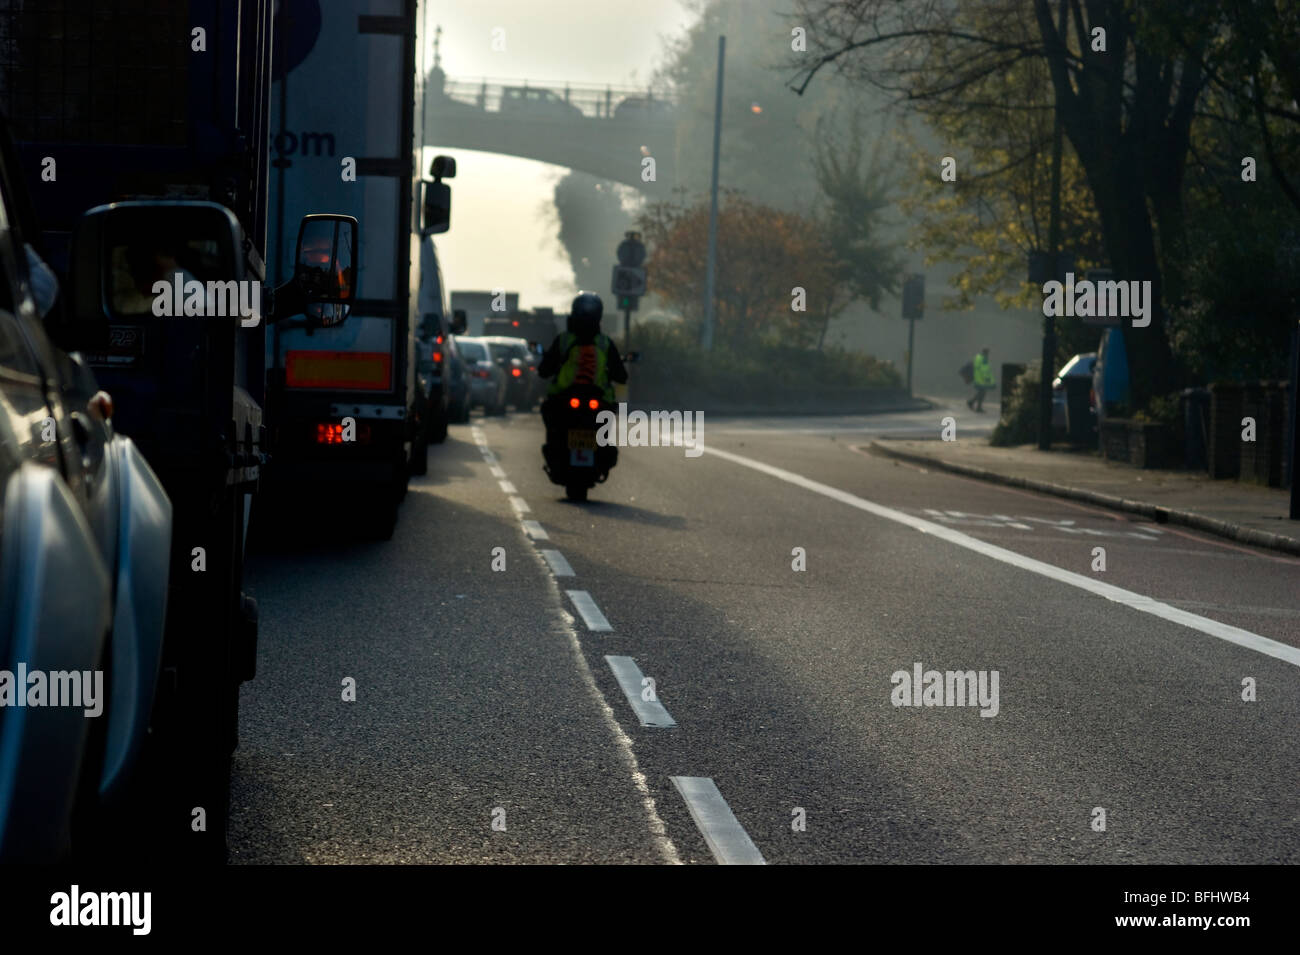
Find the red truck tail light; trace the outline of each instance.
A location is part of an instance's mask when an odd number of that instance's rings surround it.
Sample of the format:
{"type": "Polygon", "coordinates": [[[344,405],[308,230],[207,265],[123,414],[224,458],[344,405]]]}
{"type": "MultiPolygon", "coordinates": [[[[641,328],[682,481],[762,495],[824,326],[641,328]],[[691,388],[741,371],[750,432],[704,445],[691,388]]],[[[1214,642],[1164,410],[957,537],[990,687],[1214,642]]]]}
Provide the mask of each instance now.
{"type": "Polygon", "coordinates": [[[579,399],[574,397],[569,400],[570,408],[579,408],[581,403],[579,399]]]}
{"type": "Polygon", "coordinates": [[[343,443],[343,425],[339,423],[318,423],[316,426],[316,443],[330,445],[343,443]]]}
{"type": "Polygon", "coordinates": [[[599,405],[598,399],[590,399],[588,403],[588,407],[592,410],[596,410],[599,405]]]}

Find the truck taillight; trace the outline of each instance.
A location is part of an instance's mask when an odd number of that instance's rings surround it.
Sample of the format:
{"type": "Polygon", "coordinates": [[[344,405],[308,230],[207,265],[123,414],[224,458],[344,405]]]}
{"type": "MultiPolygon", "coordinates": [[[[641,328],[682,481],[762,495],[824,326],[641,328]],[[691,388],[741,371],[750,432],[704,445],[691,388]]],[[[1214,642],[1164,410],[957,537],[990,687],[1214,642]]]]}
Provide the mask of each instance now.
{"type": "Polygon", "coordinates": [[[588,403],[588,407],[592,410],[596,410],[599,405],[598,399],[590,399],[588,403]]]}
{"type": "Polygon", "coordinates": [[[343,425],[336,423],[318,423],[316,426],[316,443],[330,445],[343,443],[343,425]]]}
{"type": "Polygon", "coordinates": [[[316,443],[322,445],[369,444],[371,439],[371,429],[369,424],[364,422],[354,422],[352,435],[347,434],[342,423],[325,422],[316,424],[316,443]]]}
{"type": "Polygon", "coordinates": [[[574,397],[569,400],[570,408],[579,408],[581,403],[579,398],[574,397]]]}

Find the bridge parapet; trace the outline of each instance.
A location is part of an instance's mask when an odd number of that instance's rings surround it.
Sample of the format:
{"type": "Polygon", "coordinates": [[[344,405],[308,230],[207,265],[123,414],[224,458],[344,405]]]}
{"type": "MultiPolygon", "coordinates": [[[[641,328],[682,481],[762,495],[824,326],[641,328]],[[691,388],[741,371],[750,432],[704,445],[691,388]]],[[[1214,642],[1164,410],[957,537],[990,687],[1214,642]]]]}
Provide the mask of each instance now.
{"type": "Polygon", "coordinates": [[[431,77],[431,108],[437,109],[439,101],[474,107],[485,112],[525,116],[542,116],[618,120],[627,119],[642,123],[650,121],[672,122],[676,105],[673,99],[649,88],[622,86],[580,86],[552,83],[531,83],[526,80],[517,80],[485,78],[474,80],[431,77]],[[441,80],[441,91],[437,87],[437,80],[441,80]]]}

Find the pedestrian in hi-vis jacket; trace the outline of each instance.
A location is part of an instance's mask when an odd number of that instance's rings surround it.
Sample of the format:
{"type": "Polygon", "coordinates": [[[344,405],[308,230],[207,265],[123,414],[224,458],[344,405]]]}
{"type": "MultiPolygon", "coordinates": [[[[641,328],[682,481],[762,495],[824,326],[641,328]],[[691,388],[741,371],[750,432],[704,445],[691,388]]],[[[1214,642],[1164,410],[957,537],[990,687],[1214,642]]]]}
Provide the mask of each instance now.
{"type": "Polygon", "coordinates": [[[967,401],[968,407],[977,412],[982,413],[984,396],[987,390],[993,387],[994,383],[989,360],[990,347],[986,346],[973,358],[973,381],[975,389],[975,395],[967,401]]]}

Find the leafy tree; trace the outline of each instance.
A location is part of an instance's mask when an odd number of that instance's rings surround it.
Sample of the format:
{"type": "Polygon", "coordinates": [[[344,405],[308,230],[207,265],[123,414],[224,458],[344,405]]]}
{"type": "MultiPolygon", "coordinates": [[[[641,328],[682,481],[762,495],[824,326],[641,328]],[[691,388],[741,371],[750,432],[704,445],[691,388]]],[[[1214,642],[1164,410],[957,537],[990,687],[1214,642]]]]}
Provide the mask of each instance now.
{"type": "Polygon", "coordinates": [[[1177,376],[1166,330],[1161,252],[1183,249],[1185,222],[1182,196],[1195,107],[1206,84],[1206,49],[1213,32],[1211,17],[1198,1],[1156,0],[1134,5],[1117,0],[1060,0],[1065,24],[1058,28],[1057,5],[1045,0],[974,0],[960,4],[901,4],[883,0],[800,0],[794,20],[808,27],[809,51],[796,61],[796,89],[802,93],[825,67],[833,65],[848,78],[888,91],[926,118],[983,109],[1008,115],[1021,105],[986,100],[985,78],[1010,72],[1020,63],[1037,62],[1046,68],[1064,129],[1093,195],[1107,256],[1119,279],[1152,281],[1154,298],[1151,326],[1125,330],[1131,362],[1144,372],[1132,382],[1135,402],[1166,392],[1177,376]]]}
{"type": "Polygon", "coordinates": [[[835,130],[837,116],[829,115],[819,120],[813,162],[815,179],[821,194],[816,221],[831,255],[828,286],[819,303],[823,319],[817,345],[821,350],[830,321],[855,301],[864,300],[877,312],[883,295],[898,293],[901,262],[895,243],[881,232],[885,215],[893,205],[889,194],[893,183],[884,171],[886,139],[878,135],[874,150],[866,151],[867,136],[861,110],[852,110],[846,136],[841,137],[835,130]]]}
{"type": "MultiPolygon", "coordinates": [[[[718,344],[741,352],[774,341],[805,346],[813,343],[823,326],[827,297],[836,295],[831,252],[815,222],[809,217],[756,203],[734,191],[727,192],[719,208],[715,284],[715,338],[718,344]],[[803,288],[806,308],[796,309],[795,288],[803,288]]],[[[689,204],[682,201],[651,203],[638,222],[649,252],[647,266],[656,295],[676,309],[696,336],[702,329],[709,212],[709,202],[702,200],[689,204]]]]}

